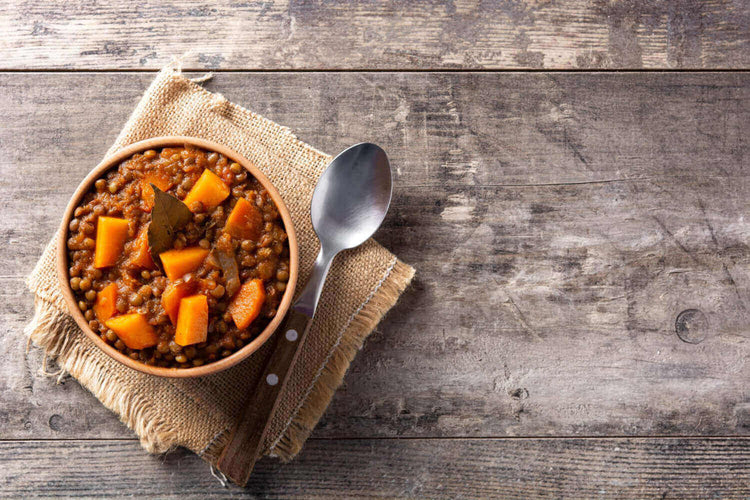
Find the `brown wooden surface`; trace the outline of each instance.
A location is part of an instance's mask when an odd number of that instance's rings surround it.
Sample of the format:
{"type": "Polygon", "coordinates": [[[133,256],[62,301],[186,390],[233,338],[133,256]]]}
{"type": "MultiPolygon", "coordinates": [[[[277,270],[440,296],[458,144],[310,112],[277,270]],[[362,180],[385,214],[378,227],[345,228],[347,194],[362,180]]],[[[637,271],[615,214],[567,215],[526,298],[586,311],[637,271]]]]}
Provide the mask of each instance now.
{"type": "Polygon", "coordinates": [[[415,1],[280,1],[240,2],[229,0],[206,2],[149,0],[94,2],[83,0],[6,0],[0,4],[0,69],[135,69],[158,68],[190,49],[194,55],[185,59],[187,67],[226,69],[485,69],[530,68],[562,69],[577,68],[747,68],[750,63],[750,3],[746,0],[581,0],[415,1]]]}
{"type": "MultiPolygon", "coordinates": [[[[369,340],[314,435],[328,440],[315,443],[323,455],[342,452],[340,438],[431,437],[412,446],[464,446],[456,437],[549,436],[746,436],[750,431],[747,303],[750,281],[745,163],[749,149],[744,134],[750,124],[750,75],[725,73],[571,74],[222,73],[206,86],[283,124],[293,124],[300,138],[332,153],[364,138],[385,146],[396,170],[394,206],[377,239],[419,270],[414,286],[369,340]],[[707,321],[679,322],[686,339],[706,338],[697,345],[680,340],[675,330],[679,313],[699,309],[707,321]]],[[[78,180],[100,159],[153,75],[148,73],[0,74],[0,102],[7,124],[0,132],[0,197],[9,215],[0,220],[0,230],[11,246],[2,254],[0,314],[4,328],[0,368],[0,439],[24,456],[31,440],[130,438],[132,434],[72,380],[61,386],[37,374],[41,355],[33,349],[26,356],[22,329],[33,308],[22,283],[57,224],[57,217],[78,180]]],[[[530,454],[518,469],[504,469],[505,440],[480,441],[479,455],[470,458],[505,471],[493,485],[523,479],[519,471],[538,466],[530,454]]],[[[397,468],[388,456],[369,452],[372,489],[397,468]]],[[[732,470],[718,471],[720,483],[740,488],[750,469],[742,459],[732,470]]],[[[450,468],[449,456],[418,451],[414,468],[450,468]]],[[[330,480],[301,461],[299,486],[330,480]]],[[[647,480],[646,467],[616,470],[637,485],[647,480]]],[[[100,458],[115,454],[110,443],[85,441],[74,449],[91,445],[100,458]]],[[[669,450],[687,460],[699,460],[700,450],[676,444],[669,450]]],[[[455,487],[448,476],[424,480],[425,496],[439,486],[455,487]]],[[[481,487],[475,462],[468,462],[465,487],[481,487]]],[[[664,449],[655,440],[633,440],[634,454],[638,447],[664,449]]],[[[582,485],[588,469],[561,462],[558,466],[576,470],[582,485]]],[[[671,487],[669,480],[651,478],[656,489],[671,487]]],[[[12,487],[28,483],[2,472],[12,487]]],[[[564,479],[550,471],[551,491],[564,479]]],[[[354,447],[392,446],[377,440],[354,447]]],[[[175,495],[175,481],[158,491],[175,495]]],[[[51,483],[67,493],[71,483],[51,483]]],[[[129,456],[141,453],[129,442],[129,456]]],[[[265,474],[251,489],[270,480],[265,474]]]]}
{"type": "Polygon", "coordinates": [[[160,458],[144,454],[136,441],[122,440],[25,441],[22,445],[0,442],[0,495],[16,498],[59,495],[62,491],[77,498],[112,495],[167,498],[250,497],[273,498],[304,497],[331,498],[343,495],[347,497],[476,498],[498,497],[518,499],[538,498],[700,498],[741,499],[750,496],[750,439],[597,439],[565,439],[367,440],[310,440],[296,461],[284,466],[267,459],[260,462],[246,491],[234,486],[225,489],[209,474],[207,465],[194,455],[181,451],[160,458]]]}
{"type": "Polygon", "coordinates": [[[750,58],[750,1],[688,1],[308,2],[37,2],[13,0],[0,4],[0,111],[0,202],[5,210],[0,227],[5,243],[0,262],[0,497],[25,498],[35,496],[275,497],[394,496],[401,497],[748,498],[750,479],[750,363],[750,247],[747,132],[750,128],[750,72],[428,72],[424,69],[747,69],[750,58]],[[395,170],[394,203],[377,240],[419,270],[413,286],[369,339],[302,454],[290,465],[262,459],[247,489],[223,489],[200,459],[182,450],[163,457],[149,457],[117,419],[71,378],[59,385],[39,372],[41,352],[27,349],[22,330],[34,308],[23,281],[43,249],[77,183],[101,159],[154,75],[149,72],[189,49],[185,67],[224,69],[206,87],[293,129],[302,139],[331,154],[365,139],[386,148],[395,170]]]}

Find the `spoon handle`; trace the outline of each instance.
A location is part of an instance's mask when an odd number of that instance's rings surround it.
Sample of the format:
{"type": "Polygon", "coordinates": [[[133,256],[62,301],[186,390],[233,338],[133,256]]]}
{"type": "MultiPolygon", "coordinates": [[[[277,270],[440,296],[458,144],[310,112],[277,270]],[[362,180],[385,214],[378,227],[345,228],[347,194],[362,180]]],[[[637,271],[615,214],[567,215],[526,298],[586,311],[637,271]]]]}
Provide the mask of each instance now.
{"type": "Polygon", "coordinates": [[[261,447],[282,393],[312,323],[312,318],[291,308],[285,321],[277,331],[275,348],[254,391],[248,397],[239,421],[217,463],[218,469],[238,485],[245,486],[261,451],[261,447]]]}

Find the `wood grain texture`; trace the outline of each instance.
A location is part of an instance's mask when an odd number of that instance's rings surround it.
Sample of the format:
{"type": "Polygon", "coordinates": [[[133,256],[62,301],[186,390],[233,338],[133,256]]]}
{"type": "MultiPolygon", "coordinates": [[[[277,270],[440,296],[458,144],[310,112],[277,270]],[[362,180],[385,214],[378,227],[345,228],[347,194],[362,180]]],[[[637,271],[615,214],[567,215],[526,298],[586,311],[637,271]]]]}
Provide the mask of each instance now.
{"type": "MultiPolygon", "coordinates": [[[[376,239],[418,269],[415,285],[367,343],[314,435],[320,438],[589,435],[747,435],[750,431],[748,296],[750,292],[750,236],[746,130],[750,124],[750,74],[421,74],[231,73],[219,75],[208,87],[297,131],[301,139],[333,153],[363,139],[379,143],[389,152],[395,172],[394,207],[376,239]],[[687,343],[676,336],[676,325],[686,338],[705,337],[699,344],[687,343]],[[690,321],[676,319],[686,310],[701,311],[690,321]]],[[[35,374],[41,358],[35,349],[25,356],[22,328],[32,313],[32,301],[21,285],[53,231],[70,192],[109,146],[153,75],[140,73],[0,75],[0,106],[6,117],[0,133],[0,199],[8,215],[0,220],[0,233],[10,245],[0,256],[0,316],[4,339],[0,346],[0,438],[112,438],[132,436],[96,400],[71,381],[61,387],[35,374]]]]}
{"type": "Polygon", "coordinates": [[[569,1],[525,0],[422,2],[418,1],[354,2],[282,1],[238,2],[230,0],[197,3],[185,0],[166,2],[151,0],[135,3],[123,0],[102,3],[82,0],[10,0],[0,4],[0,69],[156,69],[190,49],[194,56],[186,58],[186,67],[225,69],[506,69],[513,68],[580,69],[603,68],[630,69],[651,68],[747,68],[750,63],[750,2],[743,0],[668,0],[656,3],[646,0],[575,0],[569,1]]]}
{"type": "Polygon", "coordinates": [[[210,473],[207,465],[194,455],[180,451],[161,457],[146,456],[135,441],[48,441],[0,442],[0,497],[17,498],[58,495],[62,492],[78,497],[124,496],[171,498],[221,498],[246,496],[260,498],[404,497],[419,498],[642,498],[705,498],[738,499],[750,496],[750,439],[609,439],[544,439],[503,440],[485,439],[449,440],[311,440],[296,460],[283,466],[270,458],[260,461],[246,491],[234,486],[224,489],[210,473]]]}

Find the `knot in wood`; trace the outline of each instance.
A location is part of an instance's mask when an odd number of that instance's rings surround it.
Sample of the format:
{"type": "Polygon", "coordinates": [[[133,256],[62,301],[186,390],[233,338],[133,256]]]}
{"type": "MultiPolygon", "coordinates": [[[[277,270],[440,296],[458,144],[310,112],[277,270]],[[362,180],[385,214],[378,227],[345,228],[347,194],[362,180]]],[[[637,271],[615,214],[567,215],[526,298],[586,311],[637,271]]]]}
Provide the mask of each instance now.
{"type": "Polygon", "coordinates": [[[675,323],[675,330],[678,337],[686,343],[697,344],[703,341],[706,337],[708,329],[708,321],[704,313],[697,309],[687,309],[678,314],[675,323]]]}

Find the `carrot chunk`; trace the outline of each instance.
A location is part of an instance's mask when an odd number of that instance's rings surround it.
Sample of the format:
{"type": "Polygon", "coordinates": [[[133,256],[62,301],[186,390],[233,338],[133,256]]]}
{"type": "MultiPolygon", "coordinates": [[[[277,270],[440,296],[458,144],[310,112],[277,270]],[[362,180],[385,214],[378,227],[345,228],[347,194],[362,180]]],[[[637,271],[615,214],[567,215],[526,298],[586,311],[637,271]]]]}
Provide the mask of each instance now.
{"type": "Polygon", "coordinates": [[[94,267],[99,268],[108,267],[114,265],[118,258],[122,253],[125,242],[128,236],[128,221],[125,219],[112,217],[100,216],[97,221],[97,229],[94,262],[94,267]]]}
{"type": "Polygon", "coordinates": [[[230,188],[214,173],[210,169],[205,169],[183,201],[189,208],[194,201],[200,201],[207,210],[216,207],[225,199],[230,195],[230,188]]]}
{"type": "Polygon", "coordinates": [[[138,267],[145,269],[153,269],[155,265],[150,254],[148,240],[148,230],[147,226],[141,230],[134,243],[131,252],[130,263],[138,267]]]}
{"type": "Polygon", "coordinates": [[[200,266],[210,251],[199,247],[190,247],[179,250],[175,249],[164,252],[159,255],[166,274],[170,281],[175,281],[180,278],[185,274],[194,270],[200,266]]]}
{"type": "Polygon", "coordinates": [[[204,342],[207,338],[208,318],[209,316],[207,298],[205,295],[194,295],[181,299],[180,303],[177,323],[175,333],[175,343],[184,346],[204,342]]]}
{"type": "Polygon", "coordinates": [[[100,322],[104,323],[116,314],[117,287],[115,283],[110,283],[109,285],[97,293],[96,301],[93,307],[93,310],[97,318],[100,322]]]}
{"type": "Polygon", "coordinates": [[[228,308],[231,316],[238,329],[246,329],[259,315],[266,298],[265,289],[263,285],[263,281],[259,279],[253,279],[244,283],[234,297],[228,308]]]}
{"type": "Polygon", "coordinates": [[[105,322],[106,326],[115,332],[119,339],[123,341],[128,348],[133,349],[142,349],[156,345],[159,340],[153,328],[148,322],[147,317],[143,314],[135,313],[113,317],[105,322]]]}
{"type": "Polygon", "coordinates": [[[194,281],[186,283],[185,282],[173,283],[169,283],[163,292],[161,301],[164,309],[170,318],[172,324],[176,325],[178,321],[178,314],[181,300],[191,294],[195,291],[194,281]]]}
{"type": "Polygon", "coordinates": [[[228,218],[225,225],[225,231],[233,237],[239,239],[246,239],[257,240],[261,233],[264,222],[263,217],[258,209],[244,198],[239,198],[228,218]]]}
{"type": "Polygon", "coordinates": [[[144,176],[141,181],[141,197],[144,203],[145,210],[149,212],[153,209],[155,194],[151,185],[152,183],[161,190],[165,192],[172,187],[174,183],[165,172],[151,172],[144,176]]]}

